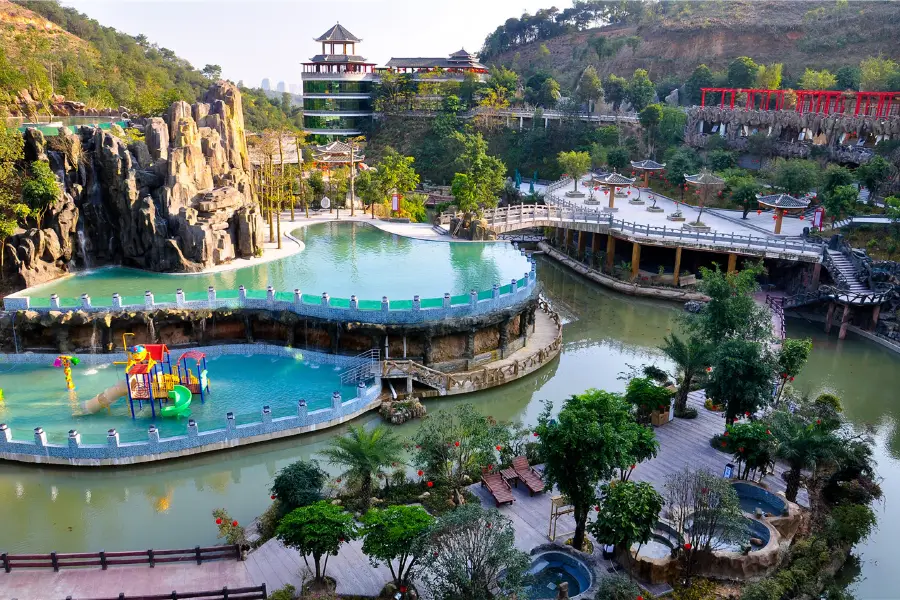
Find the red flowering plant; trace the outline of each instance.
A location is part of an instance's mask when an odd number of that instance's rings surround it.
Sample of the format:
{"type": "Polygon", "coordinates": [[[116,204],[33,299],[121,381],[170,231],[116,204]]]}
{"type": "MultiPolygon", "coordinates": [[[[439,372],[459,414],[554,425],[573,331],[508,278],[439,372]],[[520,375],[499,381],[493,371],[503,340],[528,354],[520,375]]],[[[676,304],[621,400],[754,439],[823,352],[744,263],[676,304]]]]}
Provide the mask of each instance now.
{"type": "Polygon", "coordinates": [[[212,512],[218,532],[217,538],[224,539],[228,545],[237,545],[243,547],[249,545],[244,527],[239,525],[238,521],[233,519],[224,508],[215,508],[212,512]]]}
{"type": "Polygon", "coordinates": [[[715,448],[733,455],[738,468],[736,472],[738,479],[748,479],[752,474],[764,473],[775,461],[776,442],[767,425],[763,422],[755,421],[728,425],[724,434],[714,437],[711,441],[711,445],[715,448]]]}

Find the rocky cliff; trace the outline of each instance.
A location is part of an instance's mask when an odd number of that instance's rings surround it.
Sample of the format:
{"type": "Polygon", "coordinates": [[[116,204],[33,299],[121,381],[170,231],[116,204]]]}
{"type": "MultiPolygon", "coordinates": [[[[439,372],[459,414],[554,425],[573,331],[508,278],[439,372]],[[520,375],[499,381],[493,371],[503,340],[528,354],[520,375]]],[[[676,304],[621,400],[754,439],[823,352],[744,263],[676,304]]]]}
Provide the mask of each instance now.
{"type": "Polygon", "coordinates": [[[63,185],[61,197],[44,217],[44,228],[18,231],[4,246],[6,269],[18,276],[18,285],[29,286],[53,279],[77,267],[92,267],[104,264],[121,264],[155,271],[191,272],[239,258],[261,254],[263,221],[253,198],[240,92],[233,84],[221,81],[213,84],[198,103],[173,102],[164,118],[155,117],[132,123],[143,135],[143,141],[115,126],[109,131],[85,126],[74,132],[62,127],[58,136],[46,138],[35,128],[25,132],[25,160],[47,160],[63,185]]]}

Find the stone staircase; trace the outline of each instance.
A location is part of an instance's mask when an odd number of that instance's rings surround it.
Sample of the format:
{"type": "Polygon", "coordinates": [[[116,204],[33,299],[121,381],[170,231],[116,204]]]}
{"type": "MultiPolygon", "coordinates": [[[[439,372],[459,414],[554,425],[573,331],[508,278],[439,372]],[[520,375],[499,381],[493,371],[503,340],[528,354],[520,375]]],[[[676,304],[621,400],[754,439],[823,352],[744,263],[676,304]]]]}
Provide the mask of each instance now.
{"type": "Polygon", "coordinates": [[[847,291],[858,293],[864,293],[871,292],[870,288],[861,282],[854,266],[850,260],[839,250],[825,249],[833,266],[837,273],[831,272],[836,280],[843,280],[847,285],[847,291]]]}

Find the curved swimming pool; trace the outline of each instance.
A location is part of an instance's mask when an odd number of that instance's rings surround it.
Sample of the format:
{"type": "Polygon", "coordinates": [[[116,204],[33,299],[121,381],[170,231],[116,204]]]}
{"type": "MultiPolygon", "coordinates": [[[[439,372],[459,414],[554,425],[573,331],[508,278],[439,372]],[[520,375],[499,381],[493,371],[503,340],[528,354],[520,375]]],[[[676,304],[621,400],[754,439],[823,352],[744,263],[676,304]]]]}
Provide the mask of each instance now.
{"type": "Polygon", "coordinates": [[[410,300],[416,295],[426,298],[439,298],[448,292],[452,295],[465,294],[473,290],[489,290],[495,283],[503,285],[520,278],[532,268],[529,260],[509,243],[448,242],[424,241],[385,232],[363,222],[330,222],[313,224],[296,229],[293,233],[305,246],[301,252],[263,264],[223,272],[192,274],[160,274],[125,268],[106,268],[72,276],[26,290],[20,295],[31,296],[31,306],[49,306],[49,295],[56,294],[62,299],[76,299],[86,292],[96,301],[108,300],[115,292],[143,303],[144,292],[148,290],[156,295],[173,294],[179,287],[187,294],[205,292],[210,285],[219,290],[237,290],[242,284],[249,290],[264,290],[271,285],[276,291],[289,292],[298,287],[305,294],[321,295],[325,291],[333,298],[348,298],[354,294],[361,300],[379,300],[386,295],[392,300],[410,300]]]}

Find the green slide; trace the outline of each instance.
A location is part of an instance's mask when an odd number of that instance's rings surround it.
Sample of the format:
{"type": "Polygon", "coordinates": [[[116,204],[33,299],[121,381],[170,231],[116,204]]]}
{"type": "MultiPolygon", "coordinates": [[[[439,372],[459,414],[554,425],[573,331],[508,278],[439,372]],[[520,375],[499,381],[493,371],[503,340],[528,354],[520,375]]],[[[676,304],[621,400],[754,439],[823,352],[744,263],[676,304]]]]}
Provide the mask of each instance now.
{"type": "Polygon", "coordinates": [[[173,390],[168,393],[169,398],[173,403],[162,408],[159,412],[160,416],[165,417],[183,416],[189,411],[192,398],[192,392],[186,387],[179,385],[175,385],[173,390]]]}

